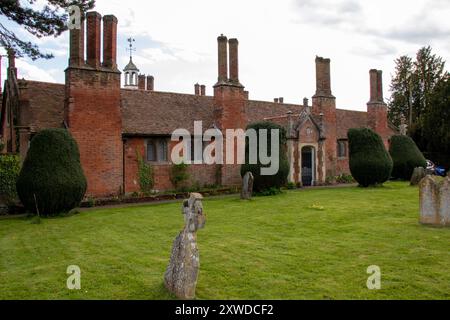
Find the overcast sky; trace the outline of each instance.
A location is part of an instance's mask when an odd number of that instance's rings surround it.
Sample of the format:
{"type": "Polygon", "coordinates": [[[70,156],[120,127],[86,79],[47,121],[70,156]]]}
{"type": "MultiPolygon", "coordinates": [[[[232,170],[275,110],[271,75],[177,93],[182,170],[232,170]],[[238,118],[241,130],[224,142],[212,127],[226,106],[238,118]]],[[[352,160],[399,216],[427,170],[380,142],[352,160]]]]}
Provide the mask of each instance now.
{"type": "MultiPolygon", "coordinates": [[[[434,51],[450,64],[450,0],[380,0],[374,1],[332,0],[160,0],[97,0],[96,10],[103,15],[114,14],[119,18],[118,60],[121,70],[128,61],[126,38],[131,36],[135,38],[137,50],[134,60],[141,72],[155,76],[155,90],[188,93],[193,93],[196,81],[207,86],[207,94],[212,95],[212,87],[217,79],[217,36],[222,33],[230,38],[239,38],[240,81],[250,92],[251,99],[272,101],[274,97],[284,97],[287,103],[301,103],[303,97],[311,98],[315,90],[315,74],[314,61],[316,54],[331,59],[332,92],[337,98],[337,107],[344,109],[365,110],[369,95],[369,68],[383,69],[385,98],[389,97],[388,87],[394,68],[394,58],[405,54],[413,56],[421,46],[431,45],[434,51]]],[[[9,25],[24,39],[29,39],[38,43],[44,51],[53,52],[55,59],[32,62],[28,59],[20,59],[17,63],[20,78],[63,83],[68,51],[68,33],[56,38],[34,39],[18,26],[5,22],[4,17],[0,17],[0,22],[9,25]]],[[[2,72],[3,78],[6,65],[4,58],[2,72]]]]}

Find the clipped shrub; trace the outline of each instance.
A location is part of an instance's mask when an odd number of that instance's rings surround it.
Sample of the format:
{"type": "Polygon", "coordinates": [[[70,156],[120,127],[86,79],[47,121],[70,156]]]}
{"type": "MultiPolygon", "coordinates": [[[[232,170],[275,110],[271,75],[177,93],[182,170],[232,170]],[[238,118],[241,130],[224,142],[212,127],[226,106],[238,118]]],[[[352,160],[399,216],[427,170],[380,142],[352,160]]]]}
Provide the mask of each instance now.
{"type": "Polygon", "coordinates": [[[172,164],[170,171],[170,180],[176,189],[180,189],[181,188],[183,183],[188,179],[189,179],[188,166],[188,165],[182,162],[183,163],[177,164],[172,164]]]}
{"type": "Polygon", "coordinates": [[[367,128],[362,128],[358,129],[351,129],[348,131],[349,151],[350,161],[349,159],[350,170],[353,177],[361,186],[366,187],[383,183],[389,179],[392,171],[393,163],[389,154],[386,150],[383,142],[380,136],[375,132],[367,128]]]}
{"type": "Polygon", "coordinates": [[[392,177],[404,180],[410,180],[413,172],[416,167],[421,167],[426,168],[426,159],[418,148],[414,141],[408,136],[400,135],[391,136],[389,152],[393,160],[393,164],[392,177]]]}
{"type": "Polygon", "coordinates": [[[16,186],[16,182],[20,171],[20,158],[16,155],[1,155],[0,158],[0,200],[4,201],[6,205],[12,205],[17,198],[16,186]]]}
{"type": "MultiPolygon", "coordinates": [[[[249,164],[249,154],[250,150],[249,145],[249,140],[246,138],[245,155],[245,163],[241,167],[241,176],[243,177],[247,171],[253,173],[254,179],[253,190],[260,193],[266,190],[270,190],[274,188],[280,188],[286,185],[289,172],[289,165],[286,150],[286,132],[284,128],[276,124],[269,122],[257,122],[247,126],[247,129],[254,129],[257,133],[257,144],[258,148],[257,157],[257,164],[249,164]],[[271,146],[271,135],[270,133],[272,129],[279,129],[279,144],[280,148],[279,153],[279,167],[278,172],[274,175],[261,175],[261,168],[266,167],[270,167],[270,164],[266,165],[262,165],[260,160],[259,153],[260,144],[259,133],[261,129],[267,129],[268,136],[267,139],[267,150],[269,157],[272,153],[271,146]]],[[[268,194],[273,194],[273,192],[268,192],[268,194]]]]}
{"type": "Polygon", "coordinates": [[[67,212],[79,205],[86,191],[87,183],[81,165],[79,152],[77,144],[68,131],[64,129],[49,129],[39,132],[32,140],[26,158],[24,162],[17,181],[17,191],[20,199],[27,210],[44,215],[55,215],[63,212],[67,212]]]}

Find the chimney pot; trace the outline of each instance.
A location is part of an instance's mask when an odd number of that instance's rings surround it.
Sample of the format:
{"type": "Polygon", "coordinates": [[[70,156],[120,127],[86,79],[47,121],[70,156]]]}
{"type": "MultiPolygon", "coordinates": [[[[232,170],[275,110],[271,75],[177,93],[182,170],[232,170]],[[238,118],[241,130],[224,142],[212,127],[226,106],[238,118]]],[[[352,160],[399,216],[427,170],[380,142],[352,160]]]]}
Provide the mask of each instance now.
{"type": "Polygon", "coordinates": [[[154,91],[154,77],[152,76],[147,76],[147,91],[154,91]]]}
{"type": "Polygon", "coordinates": [[[144,90],[146,89],[146,85],[145,80],[146,82],[146,77],[147,76],[139,74],[141,75],[138,75],[138,89],[140,90],[144,90]]]}
{"type": "Polygon", "coordinates": [[[284,98],[282,97],[279,98],[279,103],[284,103],[284,98]]]}
{"type": "Polygon", "coordinates": [[[201,96],[205,96],[206,94],[206,87],[205,85],[201,85],[200,88],[200,92],[201,96]]]}
{"type": "Polygon", "coordinates": [[[87,20],[87,64],[92,67],[96,68],[100,67],[101,45],[101,22],[102,16],[97,12],[89,12],[86,14],[87,20]]]}
{"type": "Polygon", "coordinates": [[[85,34],[85,19],[84,15],[81,19],[80,29],[71,29],[69,37],[70,37],[69,61],[69,66],[73,66],[77,67],[85,65],[85,46],[84,42],[85,34]]]}
{"type": "Polygon", "coordinates": [[[200,95],[200,86],[197,82],[194,86],[195,91],[195,95],[197,96],[200,95]]]}
{"type": "Polygon", "coordinates": [[[277,103],[279,103],[279,98],[274,98],[274,102],[277,103]]]}
{"type": "Polygon", "coordinates": [[[330,67],[330,59],[317,56],[315,60],[316,66],[316,96],[332,96],[331,90],[330,67]]]}
{"type": "Polygon", "coordinates": [[[117,71],[117,25],[118,21],[116,17],[112,15],[107,15],[103,17],[103,63],[104,67],[112,69],[117,71]]]}
{"type": "Polygon", "coordinates": [[[234,83],[239,83],[239,75],[238,54],[238,44],[239,44],[237,39],[234,38],[229,40],[229,66],[230,70],[229,71],[230,77],[230,81],[234,83]]]}
{"type": "Polygon", "coordinates": [[[225,82],[228,80],[228,66],[227,59],[228,61],[227,44],[227,36],[226,38],[223,34],[217,38],[218,44],[218,83],[225,82]]]}

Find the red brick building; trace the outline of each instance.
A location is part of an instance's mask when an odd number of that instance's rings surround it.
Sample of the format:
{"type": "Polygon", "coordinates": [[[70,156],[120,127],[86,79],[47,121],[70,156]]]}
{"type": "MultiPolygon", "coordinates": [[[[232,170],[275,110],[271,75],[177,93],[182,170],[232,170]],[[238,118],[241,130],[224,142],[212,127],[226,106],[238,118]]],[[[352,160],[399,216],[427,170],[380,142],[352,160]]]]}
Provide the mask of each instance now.
{"type": "MultiPolygon", "coordinates": [[[[288,179],[308,185],[324,183],[327,177],[349,172],[348,161],[347,132],[349,128],[370,127],[380,134],[387,145],[389,137],[397,130],[388,124],[386,106],[383,100],[381,71],[370,70],[370,100],[367,105],[367,112],[337,109],[331,88],[329,59],[316,57],[316,91],[309,106],[307,98],[300,105],[284,103],[282,98],[269,102],[250,100],[249,94],[239,80],[238,53],[238,39],[228,39],[222,35],[218,37],[218,77],[213,96],[205,96],[205,86],[196,84],[193,95],[154,91],[154,77],[141,75],[132,61],[124,70],[125,86],[121,87],[122,74],[117,67],[117,19],[110,15],[102,17],[97,12],[88,12],[80,30],[70,30],[70,55],[65,84],[49,83],[17,79],[13,52],[9,55],[8,78],[4,83],[1,99],[0,135],[5,142],[5,148],[0,152],[17,152],[25,158],[30,140],[34,134],[45,128],[66,127],[79,144],[82,165],[88,181],[88,196],[106,196],[139,191],[137,154],[154,166],[156,191],[173,188],[169,178],[170,166],[170,152],[175,143],[170,140],[171,133],[179,127],[193,132],[194,121],[202,121],[204,130],[209,128],[228,129],[245,128],[249,123],[266,120],[283,125],[288,131],[288,150],[291,169],[288,179]]],[[[239,165],[219,165],[191,164],[189,170],[192,183],[201,184],[240,185],[239,165]]]]}

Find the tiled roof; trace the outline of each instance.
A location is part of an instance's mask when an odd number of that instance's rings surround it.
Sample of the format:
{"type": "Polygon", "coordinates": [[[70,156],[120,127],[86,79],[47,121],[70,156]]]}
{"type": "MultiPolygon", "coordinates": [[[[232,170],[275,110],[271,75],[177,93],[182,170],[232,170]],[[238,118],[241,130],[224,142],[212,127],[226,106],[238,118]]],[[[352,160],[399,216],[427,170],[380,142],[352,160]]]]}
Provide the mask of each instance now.
{"type": "Polygon", "coordinates": [[[21,96],[25,99],[27,99],[31,102],[26,106],[22,107],[30,110],[23,110],[21,114],[21,121],[23,125],[29,126],[32,132],[36,132],[46,128],[59,128],[63,126],[64,114],[65,86],[64,84],[51,83],[43,82],[18,80],[21,96]]]}
{"type": "Polygon", "coordinates": [[[205,130],[213,125],[214,121],[213,114],[213,97],[207,96],[200,96],[185,94],[160,92],[139,90],[133,90],[121,89],[123,131],[127,134],[171,134],[176,128],[184,128],[193,133],[194,120],[203,120],[203,129],[205,130]]]}
{"type": "Polygon", "coordinates": [[[337,139],[347,139],[347,133],[349,129],[354,128],[359,128],[367,126],[367,114],[366,112],[350,110],[336,109],[337,135],[337,139]]]}
{"type": "MultiPolygon", "coordinates": [[[[202,120],[204,130],[211,127],[214,123],[214,108],[213,96],[199,96],[187,94],[138,90],[121,89],[121,105],[123,129],[123,134],[136,135],[168,135],[178,128],[184,128],[193,133],[194,120],[202,120]]],[[[61,127],[63,123],[65,91],[65,84],[58,84],[33,81],[19,81],[27,88],[20,91],[30,100],[27,122],[34,132],[44,128],[61,127]]],[[[299,105],[248,100],[245,105],[248,122],[262,121],[269,118],[274,121],[281,124],[286,123],[286,115],[291,110],[293,117],[301,113],[303,106],[299,105]]],[[[365,127],[367,123],[367,112],[337,109],[337,135],[339,139],[346,138],[348,129],[352,128],[365,127]]]]}

